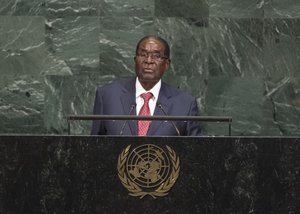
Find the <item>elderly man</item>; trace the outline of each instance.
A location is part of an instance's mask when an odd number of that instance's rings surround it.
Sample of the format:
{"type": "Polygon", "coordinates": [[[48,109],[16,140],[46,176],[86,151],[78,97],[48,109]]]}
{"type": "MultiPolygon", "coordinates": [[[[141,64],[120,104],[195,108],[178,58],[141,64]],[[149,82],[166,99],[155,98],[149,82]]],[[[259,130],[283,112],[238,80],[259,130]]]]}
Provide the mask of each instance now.
{"type": "MultiPolygon", "coordinates": [[[[198,115],[197,103],[195,98],[182,91],[163,82],[160,80],[169,67],[171,62],[170,55],[170,49],[168,44],[164,39],[154,36],[146,36],[139,41],[136,48],[136,56],[134,57],[136,77],[128,79],[118,80],[97,89],[94,107],[94,115],[144,115],[193,116],[198,115]]],[[[124,123],[124,121],[98,121],[94,120],[91,135],[122,135],[155,136],[175,136],[179,135],[188,136],[195,136],[200,135],[200,128],[198,124],[190,121],[186,122],[180,121],[169,122],[161,121],[128,121],[124,123]]]]}

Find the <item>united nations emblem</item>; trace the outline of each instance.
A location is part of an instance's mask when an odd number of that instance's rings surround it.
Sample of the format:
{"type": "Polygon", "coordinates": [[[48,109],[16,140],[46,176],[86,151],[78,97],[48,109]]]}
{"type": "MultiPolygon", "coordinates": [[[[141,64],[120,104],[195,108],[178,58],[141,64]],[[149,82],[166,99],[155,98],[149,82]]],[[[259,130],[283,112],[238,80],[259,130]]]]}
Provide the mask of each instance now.
{"type": "Polygon", "coordinates": [[[147,195],[153,196],[153,198],[165,196],[167,195],[169,191],[175,183],[179,175],[180,167],[179,163],[180,163],[179,159],[174,151],[168,146],[166,146],[166,152],[158,146],[151,144],[143,144],[131,150],[131,145],[127,146],[121,153],[118,158],[117,171],[118,169],[118,175],[124,187],[129,191],[129,195],[138,197],[142,198],[147,195]]]}

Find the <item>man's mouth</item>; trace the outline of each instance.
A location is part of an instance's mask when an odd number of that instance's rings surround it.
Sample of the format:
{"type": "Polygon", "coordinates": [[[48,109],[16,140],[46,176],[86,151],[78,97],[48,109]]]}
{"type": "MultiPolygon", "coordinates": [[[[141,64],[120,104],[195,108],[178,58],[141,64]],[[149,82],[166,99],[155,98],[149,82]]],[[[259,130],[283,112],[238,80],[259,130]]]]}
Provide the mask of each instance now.
{"type": "Polygon", "coordinates": [[[150,68],[144,68],[144,71],[147,72],[151,72],[152,74],[153,70],[150,68]]]}

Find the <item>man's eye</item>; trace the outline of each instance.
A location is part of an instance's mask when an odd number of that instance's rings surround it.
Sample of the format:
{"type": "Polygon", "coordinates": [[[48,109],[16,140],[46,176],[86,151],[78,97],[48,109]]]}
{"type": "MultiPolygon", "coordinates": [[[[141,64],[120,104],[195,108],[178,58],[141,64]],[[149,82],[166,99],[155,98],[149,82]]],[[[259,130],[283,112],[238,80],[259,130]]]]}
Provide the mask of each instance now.
{"type": "Polygon", "coordinates": [[[155,53],[151,56],[155,59],[159,59],[160,58],[160,54],[157,54],[155,53]]]}
{"type": "Polygon", "coordinates": [[[143,52],[140,54],[140,56],[145,57],[147,57],[147,53],[143,52]]]}

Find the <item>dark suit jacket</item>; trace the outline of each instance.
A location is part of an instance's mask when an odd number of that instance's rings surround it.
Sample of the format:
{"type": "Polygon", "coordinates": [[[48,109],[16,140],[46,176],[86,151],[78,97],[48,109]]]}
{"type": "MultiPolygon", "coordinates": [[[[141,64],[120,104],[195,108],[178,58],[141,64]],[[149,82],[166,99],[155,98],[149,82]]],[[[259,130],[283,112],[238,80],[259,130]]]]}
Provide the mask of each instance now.
{"type": "MultiPolygon", "coordinates": [[[[96,115],[129,115],[130,111],[131,111],[131,115],[136,115],[136,109],[131,110],[131,106],[136,104],[135,93],[135,78],[130,78],[132,79],[118,80],[97,89],[95,100],[93,113],[96,115]]],[[[194,116],[198,115],[198,110],[196,100],[191,96],[180,90],[162,82],[157,102],[161,104],[163,108],[169,116],[194,116]]],[[[120,135],[120,134],[124,121],[93,121],[92,131],[91,135],[120,135]]],[[[174,136],[179,135],[171,122],[157,121],[152,121],[147,135],[154,136],[174,136]]],[[[174,121],[181,135],[193,136],[200,135],[200,128],[198,123],[190,121],[188,122],[178,121],[174,121]]],[[[123,131],[123,135],[137,135],[137,121],[127,121],[123,131]]],[[[153,115],[160,115],[164,116],[163,112],[160,108],[156,107],[153,115]]]]}

